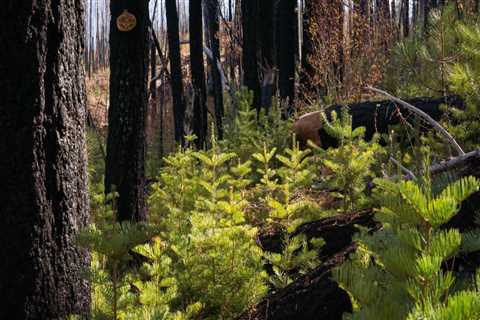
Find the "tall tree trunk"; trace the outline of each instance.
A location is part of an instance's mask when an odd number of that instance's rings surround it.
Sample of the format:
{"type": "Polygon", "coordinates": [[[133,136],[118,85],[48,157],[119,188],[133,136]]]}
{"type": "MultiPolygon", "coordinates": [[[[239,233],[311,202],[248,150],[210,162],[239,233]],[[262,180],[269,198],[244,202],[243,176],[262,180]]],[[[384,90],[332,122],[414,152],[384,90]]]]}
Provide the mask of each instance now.
{"type": "Polygon", "coordinates": [[[242,53],[243,65],[243,83],[249,90],[253,91],[254,99],[253,98],[254,107],[259,111],[261,107],[261,92],[259,76],[258,57],[258,19],[259,9],[257,0],[241,0],[242,21],[243,35],[242,53]]]}
{"type": "Polygon", "coordinates": [[[424,22],[423,20],[424,28],[424,33],[428,33],[428,28],[430,16],[431,5],[431,0],[422,0],[424,3],[423,7],[424,11],[423,16],[424,14],[424,22]]]}
{"type": "Polygon", "coordinates": [[[23,1],[7,0],[2,2],[0,38],[6,44],[0,51],[0,115],[0,179],[2,186],[0,196],[0,293],[0,319],[64,319],[70,314],[79,314],[86,317],[89,313],[90,291],[88,283],[81,275],[83,269],[89,267],[88,252],[75,246],[75,238],[80,228],[86,227],[89,218],[87,184],[85,134],[86,111],[84,75],[84,2],[80,0],[49,0],[23,1]]]}
{"type": "Polygon", "coordinates": [[[402,10],[403,16],[402,14],[403,33],[403,37],[408,37],[410,32],[409,33],[410,29],[410,1],[408,0],[403,0],[402,3],[403,5],[402,10]]]}
{"type": "Polygon", "coordinates": [[[278,24],[277,47],[278,56],[279,78],[279,85],[280,97],[282,100],[286,100],[288,105],[287,110],[284,110],[284,115],[287,116],[292,113],[295,94],[295,77],[296,47],[296,17],[297,19],[296,11],[297,1],[285,0],[279,0],[278,5],[278,24]]]}
{"type": "Polygon", "coordinates": [[[267,112],[271,108],[272,102],[272,96],[274,93],[274,69],[276,65],[275,36],[276,25],[275,20],[276,13],[275,6],[275,0],[262,0],[259,5],[260,36],[261,62],[263,81],[261,87],[261,105],[266,108],[267,112]]]}
{"type": "Polygon", "coordinates": [[[180,43],[179,36],[179,23],[176,0],[165,0],[166,7],[167,27],[169,53],[171,80],[175,127],[175,138],[177,142],[183,145],[184,135],[185,107],[181,63],[180,43]]]}
{"type": "Polygon", "coordinates": [[[213,81],[214,100],[215,110],[215,119],[218,138],[223,140],[223,122],[224,112],[223,89],[221,75],[217,65],[221,62],[220,52],[219,29],[219,17],[220,9],[218,0],[205,0],[206,18],[208,26],[208,44],[212,52],[214,61],[211,61],[211,70],[213,81]]]}
{"type": "Polygon", "coordinates": [[[199,149],[205,146],[207,135],[207,118],[206,95],[205,75],[203,53],[203,30],[202,7],[202,1],[198,0],[189,2],[190,50],[190,57],[192,80],[194,93],[193,126],[193,132],[198,138],[196,142],[199,149]]]}
{"type": "Polygon", "coordinates": [[[117,1],[111,1],[110,6],[111,15],[110,34],[110,100],[108,120],[109,124],[107,144],[107,152],[105,182],[105,189],[107,193],[114,191],[118,192],[117,207],[117,217],[119,221],[140,221],[146,219],[146,213],[144,189],[145,185],[145,118],[147,107],[148,83],[147,85],[150,41],[149,24],[148,0],[126,0],[121,2],[117,1]],[[126,13],[125,9],[136,17],[137,24],[131,31],[125,32],[119,30],[117,26],[117,18],[121,15],[126,13]]]}

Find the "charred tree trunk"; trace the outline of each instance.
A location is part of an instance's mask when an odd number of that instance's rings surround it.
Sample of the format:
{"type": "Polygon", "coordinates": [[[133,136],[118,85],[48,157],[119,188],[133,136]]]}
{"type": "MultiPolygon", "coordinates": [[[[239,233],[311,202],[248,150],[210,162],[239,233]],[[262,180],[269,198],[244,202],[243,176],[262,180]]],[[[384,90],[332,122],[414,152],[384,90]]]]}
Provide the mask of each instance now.
{"type": "Polygon", "coordinates": [[[89,313],[90,293],[88,282],[81,277],[81,270],[89,267],[88,252],[75,246],[75,238],[80,228],[85,227],[89,220],[87,186],[85,130],[86,114],[84,74],[84,2],[79,0],[52,0],[20,1],[8,0],[2,3],[0,37],[6,45],[0,52],[0,93],[0,127],[0,179],[2,186],[0,205],[0,257],[0,291],[2,295],[0,306],[0,319],[64,319],[71,314],[78,314],[87,317],[89,313]]]}
{"type": "Polygon", "coordinates": [[[192,80],[194,93],[193,128],[193,132],[198,138],[196,142],[198,148],[204,148],[207,136],[207,118],[206,95],[205,75],[203,53],[203,32],[202,9],[202,1],[190,1],[189,6],[190,45],[190,57],[192,80]]]}
{"type": "Polygon", "coordinates": [[[410,32],[410,14],[409,16],[410,8],[410,1],[408,0],[403,0],[402,3],[402,17],[403,33],[403,37],[408,37],[410,32]]]}
{"type": "Polygon", "coordinates": [[[272,102],[272,97],[274,93],[274,68],[276,65],[275,40],[275,32],[276,28],[275,19],[275,0],[264,0],[259,3],[260,31],[261,61],[261,64],[263,79],[261,87],[261,105],[266,108],[267,112],[271,108],[272,102]]]}
{"type": "Polygon", "coordinates": [[[167,29],[171,78],[171,82],[173,103],[175,127],[175,138],[177,142],[183,145],[184,135],[185,104],[184,99],[181,63],[180,43],[179,36],[179,22],[177,9],[175,0],[166,0],[166,6],[167,29]]]}
{"type": "Polygon", "coordinates": [[[243,83],[249,90],[253,91],[254,97],[253,103],[255,108],[260,112],[261,104],[261,92],[259,76],[258,56],[258,37],[257,33],[258,29],[258,16],[259,10],[258,5],[258,1],[254,0],[241,0],[242,9],[242,17],[243,39],[242,49],[243,69],[243,83]]]}
{"type": "Polygon", "coordinates": [[[422,0],[423,2],[423,8],[424,22],[423,20],[424,28],[424,33],[427,33],[428,31],[429,19],[431,7],[431,1],[429,0],[422,0]]]}
{"type": "Polygon", "coordinates": [[[212,52],[213,58],[214,61],[211,61],[211,70],[213,81],[213,87],[215,110],[215,119],[218,138],[223,140],[223,125],[222,121],[224,116],[223,89],[222,81],[220,72],[217,65],[220,63],[220,51],[219,30],[219,21],[218,17],[220,10],[218,0],[205,0],[206,18],[208,29],[208,44],[212,52]]]}
{"type": "Polygon", "coordinates": [[[150,37],[148,25],[149,14],[148,9],[148,1],[129,0],[124,2],[112,1],[110,5],[111,14],[110,35],[110,102],[108,119],[109,125],[107,144],[107,152],[105,182],[105,193],[118,192],[117,207],[117,220],[122,221],[127,220],[136,221],[146,220],[145,197],[144,193],[145,179],[145,118],[147,107],[148,86],[147,82],[148,72],[149,41],[150,37]],[[125,32],[120,31],[117,26],[117,19],[120,15],[125,14],[125,9],[136,17],[137,24],[131,31],[125,32]]]}
{"type": "Polygon", "coordinates": [[[278,56],[279,78],[279,84],[280,98],[287,101],[288,106],[284,113],[286,117],[293,112],[293,104],[295,96],[295,77],[296,47],[296,11],[297,1],[283,0],[278,0],[278,23],[277,48],[278,56]]]}

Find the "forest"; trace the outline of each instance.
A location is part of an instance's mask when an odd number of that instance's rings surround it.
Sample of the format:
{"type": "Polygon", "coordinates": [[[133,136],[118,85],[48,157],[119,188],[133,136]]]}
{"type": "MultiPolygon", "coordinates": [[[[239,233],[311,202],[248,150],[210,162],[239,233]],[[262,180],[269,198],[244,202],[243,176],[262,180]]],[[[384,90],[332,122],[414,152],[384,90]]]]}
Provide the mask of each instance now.
{"type": "Polygon", "coordinates": [[[480,320],[480,0],[2,0],[0,38],[3,44],[0,59],[0,319],[25,320],[198,320],[202,319],[265,320],[311,319],[343,320],[480,320]]]}

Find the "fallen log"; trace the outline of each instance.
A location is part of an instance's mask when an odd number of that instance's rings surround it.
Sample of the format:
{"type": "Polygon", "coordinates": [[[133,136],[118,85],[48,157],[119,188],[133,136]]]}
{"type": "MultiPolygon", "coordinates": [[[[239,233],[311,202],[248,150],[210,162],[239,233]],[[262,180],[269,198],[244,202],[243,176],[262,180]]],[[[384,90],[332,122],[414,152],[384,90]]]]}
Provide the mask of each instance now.
{"type": "MultiPolygon", "coordinates": [[[[430,167],[430,174],[433,176],[448,172],[454,179],[462,177],[473,176],[480,179],[480,149],[476,150],[440,163],[430,167]]],[[[458,214],[453,217],[445,227],[446,228],[454,228],[458,229],[462,232],[470,230],[479,227],[475,225],[476,216],[476,212],[480,212],[480,192],[477,192],[464,201],[458,214]]]]}
{"type": "MultiPolygon", "coordinates": [[[[267,297],[240,316],[237,320],[268,320],[305,319],[342,319],[343,312],[351,312],[352,307],[348,294],[331,279],[331,271],[342,264],[356,248],[353,237],[358,231],[357,224],[375,231],[381,226],[374,219],[372,209],[357,213],[337,216],[323,219],[305,224],[299,227],[293,234],[303,233],[309,238],[315,238],[322,237],[325,241],[325,246],[320,249],[319,256],[324,263],[307,274],[302,276],[285,288],[267,297]]],[[[480,149],[455,158],[433,165],[430,169],[432,176],[453,171],[456,177],[473,176],[480,178],[480,149]]],[[[444,227],[449,228],[456,228],[463,232],[474,228],[475,213],[480,207],[480,193],[476,193],[462,203],[461,211],[444,227]]],[[[281,248],[281,234],[275,233],[259,235],[258,241],[264,251],[279,252],[281,248]]],[[[460,267],[475,271],[480,265],[480,255],[476,254],[459,257],[449,270],[460,267]]]]}
{"type": "MultiPolygon", "coordinates": [[[[352,118],[352,128],[365,127],[365,139],[370,140],[375,133],[387,133],[389,126],[398,124],[404,121],[411,124],[413,123],[412,112],[402,104],[389,100],[382,101],[370,101],[352,104],[346,106],[338,105],[334,105],[326,108],[325,113],[328,120],[331,120],[331,116],[334,111],[338,114],[346,107],[352,118]]],[[[294,124],[294,129],[297,139],[302,147],[306,147],[308,140],[325,149],[338,146],[336,139],[327,134],[322,128],[321,110],[302,115],[294,124]]],[[[416,107],[436,121],[440,120],[444,113],[440,106],[445,104],[460,109],[465,109],[465,104],[461,97],[456,95],[437,98],[433,98],[423,97],[410,99],[406,99],[405,102],[416,107]]]]}
{"type": "MultiPolygon", "coordinates": [[[[373,210],[367,210],[361,212],[327,218],[305,224],[299,227],[293,235],[303,233],[309,238],[322,238],[326,241],[319,253],[320,258],[323,263],[318,267],[307,274],[302,276],[285,288],[269,296],[239,317],[238,320],[255,319],[260,320],[267,319],[274,320],[301,319],[341,319],[343,312],[351,312],[352,308],[349,296],[336,282],[331,279],[331,270],[341,265],[356,248],[353,237],[358,230],[357,225],[376,229],[377,225],[373,219],[373,210]]],[[[277,233],[260,235],[258,241],[264,251],[280,252],[281,236],[277,233]]]]}
{"type": "Polygon", "coordinates": [[[351,244],[325,262],[319,267],[298,279],[283,289],[274,294],[269,296],[252,308],[241,315],[237,320],[277,320],[308,319],[341,320],[344,312],[352,312],[352,307],[351,302],[347,292],[340,288],[336,282],[331,279],[331,271],[342,264],[346,259],[356,248],[354,244],[351,244]]]}

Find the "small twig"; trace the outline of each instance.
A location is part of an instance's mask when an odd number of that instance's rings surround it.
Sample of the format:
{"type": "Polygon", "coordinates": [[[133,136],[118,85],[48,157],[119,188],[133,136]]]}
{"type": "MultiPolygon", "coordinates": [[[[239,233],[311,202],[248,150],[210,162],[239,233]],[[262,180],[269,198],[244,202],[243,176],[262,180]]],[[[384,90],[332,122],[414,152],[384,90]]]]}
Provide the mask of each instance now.
{"type": "Polygon", "coordinates": [[[456,141],[450,134],[447,130],[446,130],[436,121],[432,118],[426,113],[414,106],[384,91],[367,85],[366,89],[381,94],[394,101],[398,103],[424,119],[444,137],[446,141],[450,143],[460,156],[466,154],[456,141]]]}
{"type": "Polygon", "coordinates": [[[406,173],[408,179],[415,180],[417,179],[413,172],[402,165],[401,163],[391,156],[390,155],[389,160],[399,167],[402,171],[406,173]]]}

